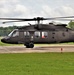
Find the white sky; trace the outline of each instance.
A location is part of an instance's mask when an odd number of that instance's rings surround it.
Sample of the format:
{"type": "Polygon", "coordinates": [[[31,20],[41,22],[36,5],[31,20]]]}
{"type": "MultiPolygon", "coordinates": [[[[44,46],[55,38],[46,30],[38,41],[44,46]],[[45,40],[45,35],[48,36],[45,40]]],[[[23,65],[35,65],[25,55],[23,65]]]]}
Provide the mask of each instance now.
{"type": "MultiPolygon", "coordinates": [[[[47,18],[53,17],[66,16],[73,16],[74,14],[74,0],[0,0],[0,17],[10,17],[10,18],[14,17],[18,18],[17,17],[23,18],[27,18],[42,17],[46,17],[44,18],[48,17],[47,18]]],[[[0,22],[0,26],[3,26],[14,25],[12,24],[17,25],[21,25],[21,23],[17,23],[5,24],[1,24],[0,22]]],[[[25,23],[22,23],[23,26],[25,23]]]]}

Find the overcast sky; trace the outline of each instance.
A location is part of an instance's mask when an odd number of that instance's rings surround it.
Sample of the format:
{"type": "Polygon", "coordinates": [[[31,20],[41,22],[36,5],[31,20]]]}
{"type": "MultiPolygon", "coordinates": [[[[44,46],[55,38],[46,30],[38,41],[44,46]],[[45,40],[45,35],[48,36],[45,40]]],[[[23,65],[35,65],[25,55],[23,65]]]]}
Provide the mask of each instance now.
{"type": "MultiPolygon", "coordinates": [[[[51,17],[66,16],[74,16],[74,0],[0,0],[0,17],[11,17],[9,18],[14,17],[18,18],[17,17],[23,18],[21,17],[26,18],[28,18],[39,17],[37,16],[42,17],[47,17],[47,18],[51,17]]],[[[2,25],[3,24],[0,25],[1,27],[2,25]]],[[[17,24],[19,23],[14,23],[17,24]]],[[[3,26],[5,26],[4,24],[3,26]]]]}

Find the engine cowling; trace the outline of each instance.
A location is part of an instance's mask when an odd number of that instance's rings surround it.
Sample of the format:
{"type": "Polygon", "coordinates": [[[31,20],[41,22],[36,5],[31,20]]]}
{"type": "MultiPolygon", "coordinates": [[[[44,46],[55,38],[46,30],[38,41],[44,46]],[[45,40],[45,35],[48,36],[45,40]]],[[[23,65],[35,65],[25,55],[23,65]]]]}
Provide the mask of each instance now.
{"type": "Polygon", "coordinates": [[[42,29],[42,25],[35,25],[35,28],[38,29],[42,29]]]}

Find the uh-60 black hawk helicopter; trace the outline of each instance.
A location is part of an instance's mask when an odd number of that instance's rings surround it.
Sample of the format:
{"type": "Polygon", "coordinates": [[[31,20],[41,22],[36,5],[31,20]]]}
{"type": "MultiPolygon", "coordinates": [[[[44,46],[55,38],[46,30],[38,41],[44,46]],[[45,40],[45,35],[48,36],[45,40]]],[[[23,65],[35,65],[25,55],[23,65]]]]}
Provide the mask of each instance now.
{"type": "Polygon", "coordinates": [[[1,40],[3,43],[16,44],[23,44],[27,47],[25,48],[33,48],[35,43],[37,44],[38,42],[39,44],[42,43],[40,44],[47,43],[57,43],[61,42],[59,43],[64,42],[74,42],[74,30],[71,29],[66,27],[68,25],[64,24],[58,24],[56,25],[52,23],[47,24],[43,24],[39,22],[45,20],[57,20],[55,19],[59,20],[63,20],[68,21],[73,19],[74,17],[74,16],[69,16],[65,17],[62,17],[48,18],[39,17],[35,18],[28,19],[18,18],[0,18],[0,20],[8,20],[10,21],[6,21],[2,23],[16,22],[31,21],[37,21],[37,23],[33,25],[29,24],[29,26],[24,26],[17,29],[14,29],[8,36],[1,39],[1,40]]]}

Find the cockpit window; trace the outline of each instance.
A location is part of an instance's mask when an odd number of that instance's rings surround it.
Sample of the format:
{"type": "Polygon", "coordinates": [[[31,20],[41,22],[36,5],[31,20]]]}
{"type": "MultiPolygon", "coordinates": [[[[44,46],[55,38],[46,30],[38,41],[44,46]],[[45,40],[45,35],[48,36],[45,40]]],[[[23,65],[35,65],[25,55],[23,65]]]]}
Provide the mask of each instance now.
{"type": "Polygon", "coordinates": [[[19,36],[19,32],[17,31],[16,30],[13,34],[13,37],[18,36],[19,36]]]}
{"type": "Polygon", "coordinates": [[[12,36],[12,35],[14,31],[13,31],[7,36],[12,36]]]}
{"type": "Polygon", "coordinates": [[[19,34],[18,30],[14,30],[7,36],[13,36],[11,37],[19,36],[19,34]]]}

